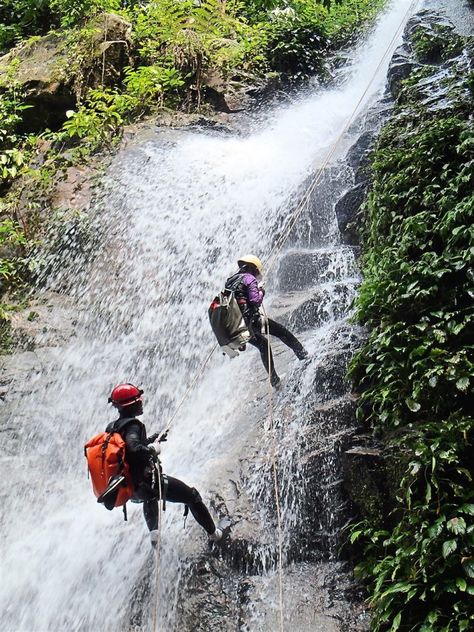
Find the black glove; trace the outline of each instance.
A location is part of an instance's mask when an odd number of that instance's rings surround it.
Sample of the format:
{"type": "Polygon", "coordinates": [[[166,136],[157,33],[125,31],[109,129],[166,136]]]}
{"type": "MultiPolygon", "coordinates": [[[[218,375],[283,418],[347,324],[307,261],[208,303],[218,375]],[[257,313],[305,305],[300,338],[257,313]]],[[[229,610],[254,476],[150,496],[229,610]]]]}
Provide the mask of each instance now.
{"type": "Polygon", "coordinates": [[[148,448],[147,449],[151,459],[155,464],[158,460],[158,453],[155,447],[153,446],[148,446],[148,448]]]}
{"type": "Polygon", "coordinates": [[[160,438],[161,432],[154,433],[154,434],[147,438],[147,444],[149,444],[154,443],[159,437],[159,441],[162,442],[167,440],[167,437],[169,430],[168,428],[160,438]]]}

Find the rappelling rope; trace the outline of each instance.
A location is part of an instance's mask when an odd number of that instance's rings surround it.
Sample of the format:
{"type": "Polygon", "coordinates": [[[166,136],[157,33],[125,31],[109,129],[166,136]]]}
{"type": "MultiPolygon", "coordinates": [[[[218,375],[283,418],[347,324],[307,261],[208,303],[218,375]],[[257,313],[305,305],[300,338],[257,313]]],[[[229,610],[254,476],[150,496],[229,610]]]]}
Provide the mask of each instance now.
{"type": "MultiPolygon", "coordinates": [[[[272,249],[266,267],[267,272],[271,270],[276,260],[291,232],[306,206],[314,190],[319,183],[325,169],[334,155],[343,137],[347,132],[355,117],[361,104],[365,98],[379,71],[401,31],[408,15],[413,11],[419,0],[413,0],[409,6],[378,64],[370,80],[347,121],[325,157],[314,177],[296,208],[288,225],[272,249]]],[[[270,391],[269,422],[272,435],[272,463],[278,533],[278,555],[280,618],[280,631],[284,632],[283,599],[282,558],[282,535],[281,510],[277,472],[277,456],[275,432],[273,421],[273,395],[271,381],[271,372],[269,372],[268,379],[270,391]]],[[[158,441],[170,430],[171,426],[179,411],[197,382],[218,346],[217,343],[210,351],[203,363],[201,364],[162,432],[159,436],[158,441]]],[[[159,552],[161,537],[161,504],[160,502],[159,527],[159,535],[157,545],[157,559],[155,601],[153,628],[156,632],[159,585],[159,552]]],[[[270,352],[270,345],[268,319],[264,311],[266,321],[268,352],[270,352]]],[[[161,489],[161,475],[160,477],[160,491],[161,489]]]]}
{"type": "Polygon", "coordinates": [[[269,412],[268,416],[269,422],[269,428],[271,435],[272,448],[271,452],[272,466],[272,474],[274,489],[276,514],[277,518],[278,550],[278,570],[279,592],[279,622],[280,632],[284,632],[284,619],[283,588],[283,561],[282,538],[282,526],[280,497],[277,466],[278,458],[277,452],[276,433],[274,425],[273,404],[273,388],[271,382],[271,376],[273,368],[273,360],[271,354],[269,323],[268,317],[263,306],[262,309],[267,337],[268,378],[269,394],[269,412]]]}
{"type": "MultiPolygon", "coordinates": [[[[277,257],[299,218],[313,191],[320,181],[324,170],[333,156],[344,135],[352,123],[358,110],[384,61],[388,55],[391,49],[393,44],[401,31],[408,15],[412,12],[419,0],[413,0],[404,15],[398,27],[389,43],[366,88],[357,103],[352,113],[325,157],[314,178],[303,195],[302,199],[297,206],[290,222],[270,252],[268,264],[266,266],[267,271],[271,270],[277,257]]],[[[211,350],[202,364],[198,369],[194,377],[167,423],[164,431],[160,433],[160,438],[169,431],[176,416],[188,395],[193,389],[204,370],[218,346],[217,343],[211,350]]]]}
{"type": "Polygon", "coordinates": [[[343,128],[325,156],[315,176],[306,190],[297,206],[287,227],[277,241],[270,254],[266,268],[267,272],[271,270],[275,263],[276,259],[287,240],[294,226],[299,219],[309,200],[311,195],[321,179],[325,169],[334,155],[343,137],[346,133],[353,122],[361,104],[364,100],[378,73],[382,65],[389,54],[395,41],[398,37],[403,28],[408,16],[414,9],[419,0],[413,0],[402,18],[397,28],[377,66],[371,76],[370,80],[343,128]]]}
{"type": "Polygon", "coordinates": [[[170,429],[172,424],[178,413],[181,407],[186,400],[188,395],[193,389],[198,380],[211,358],[214,352],[217,348],[219,344],[215,344],[202,364],[199,367],[188,387],[176,407],[173,413],[170,417],[165,427],[161,432],[157,440],[159,442],[161,438],[165,436],[170,429]]]}
{"type": "MultiPolygon", "coordinates": [[[[335,153],[340,142],[354,120],[359,108],[375,79],[384,61],[388,55],[394,43],[401,31],[408,16],[419,0],[414,0],[408,8],[387,47],[363,93],[360,97],[352,113],[330,149],[297,207],[289,224],[276,243],[270,254],[269,261],[266,267],[267,272],[272,268],[279,254],[301,214],[306,207],[312,193],[320,181],[324,170],[335,153]]],[[[276,433],[274,425],[273,404],[273,390],[271,379],[273,364],[271,357],[270,337],[268,316],[262,304],[262,310],[265,321],[267,340],[269,401],[268,418],[272,444],[271,458],[277,520],[278,538],[278,565],[279,587],[279,622],[280,632],[284,632],[283,574],[282,523],[277,464],[278,460],[276,437],[276,433]]]]}
{"type": "Polygon", "coordinates": [[[156,572],[155,595],[153,613],[153,632],[158,632],[157,622],[159,598],[160,576],[160,560],[161,538],[162,514],[162,503],[166,501],[163,497],[163,492],[161,468],[159,466],[159,459],[157,468],[159,493],[158,508],[158,536],[156,544],[156,567],[155,572],[156,572]]]}

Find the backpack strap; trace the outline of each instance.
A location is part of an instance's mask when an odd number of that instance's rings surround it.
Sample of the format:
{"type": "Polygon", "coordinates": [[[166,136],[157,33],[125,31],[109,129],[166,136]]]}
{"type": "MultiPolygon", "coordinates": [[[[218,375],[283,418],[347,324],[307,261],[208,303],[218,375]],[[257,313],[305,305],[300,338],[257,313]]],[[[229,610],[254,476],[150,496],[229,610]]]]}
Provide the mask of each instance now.
{"type": "Polygon", "coordinates": [[[143,425],[137,418],[133,417],[126,417],[124,418],[119,418],[113,422],[108,425],[105,431],[109,433],[113,433],[116,432],[120,433],[130,422],[134,421],[139,423],[143,425]]]}
{"type": "Polygon", "coordinates": [[[162,485],[161,483],[162,501],[162,510],[166,512],[166,500],[168,485],[168,477],[164,474],[162,474],[161,477],[162,485]]]}

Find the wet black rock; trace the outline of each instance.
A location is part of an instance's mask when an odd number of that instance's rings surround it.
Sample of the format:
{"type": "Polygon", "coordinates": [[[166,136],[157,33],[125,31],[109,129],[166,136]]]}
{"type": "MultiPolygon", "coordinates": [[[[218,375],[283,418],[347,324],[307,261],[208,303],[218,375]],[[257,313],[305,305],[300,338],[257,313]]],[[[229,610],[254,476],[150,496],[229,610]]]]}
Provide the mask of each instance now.
{"type": "Polygon", "coordinates": [[[396,98],[400,91],[402,82],[408,78],[414,70],[422,67],[421,64],[417,63],[404,48],[399,48],[392,58],[387,75],[387,81],[388,87],[392,95],[396,98]]]}
{"type": "Polygon", "coordinates": [[[368,182],[361,182],[348,190],[336,204],[335,208],[339,229],[343,243],[350,245],[357,245],[359,242],[359,237],[357,229],[357,218],[362,205],[366,198],[368,186],[368,182]]]}
{"type": "Polygon", "coordinates": [[[354,296],[354,285],[346,282],[332,284],[318,288],[313,292],[313,297],[300,304],[292,313],[288,318],[282,317],[282,322],[287,323],[290,329],[300,332],[314,327],[318,327],[333,319],[339,319],[347,315],[354,296]]]}
{"type": "MultiPolygon", "coordinates": [[[[353,176],[352,171],[347,165],[340,163],[332,167],[327,167],[322,170],[315,170],[303,183],[292,197],[293,203],[287,210],[288,217],[297,217],[298,220],[290,231],[285,244],[290,247],[295,246],[306,248],[319,247],[327,244],[336,234],[337,230],[334,224],[334,201],[351,185],[353,176]]],[[[276,232],[275,239],[279,238],[282,232],[288,228],[284,222],[280,230],[276,232]]]]}
{"type": "Polygon", "coordinates": [[[357,276],[353,249],[349,248],[345,251],[333,249],[309,252],[289,252],[281,260],[278,271],[278,289],[283,292],[290,291],[300,291],[323,283],[340,281],[344,278],[357,276]]]}
{"type": "MultiPolygon", "coordinates": [[[[356,184],[357,183],[363,180],[364,168],[370,164],[368,154],[374,143],[376,136],[376,129],[370,129],[361,134],[353,145],[348,149],[346,156],[346,162],[354,171],[358,175],[355,179],[356,184]]],[[[368,174],[365,172],[365,180],[368,180],[368,174]]]]}

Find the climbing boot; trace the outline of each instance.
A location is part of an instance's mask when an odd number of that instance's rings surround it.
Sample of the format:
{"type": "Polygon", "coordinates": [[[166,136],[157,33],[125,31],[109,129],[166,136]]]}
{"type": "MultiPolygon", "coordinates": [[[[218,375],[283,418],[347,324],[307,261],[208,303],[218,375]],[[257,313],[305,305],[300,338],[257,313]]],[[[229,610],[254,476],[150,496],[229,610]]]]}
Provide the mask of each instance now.
{"type": "Polygon", "coordinates": [[[216,528],[214,532],[215,533],[210,534],[209,536],[209,540],[216,543],[222,540],[223,535],[223,531],[219,528],[216,528]]]}
{"type": "Polygon", "coordinates": [[[303,360],[307,358],[309,354],[309,352],[303,347],[296,349],[295,352],[296,357],[300,360],[303,360]]]}
{"type": "Polygon", "coordinates": [[[153,548],[156,548],[159,538],[159,530],[157,529],[150,531],[150,542],[153,548]]]}
{"type": "Polygon", "coordinates": [[[275,373],[270,377],[271,386],[277,390],[279,390],[281,386],[281,380],[279,376],[275,373]]]}

